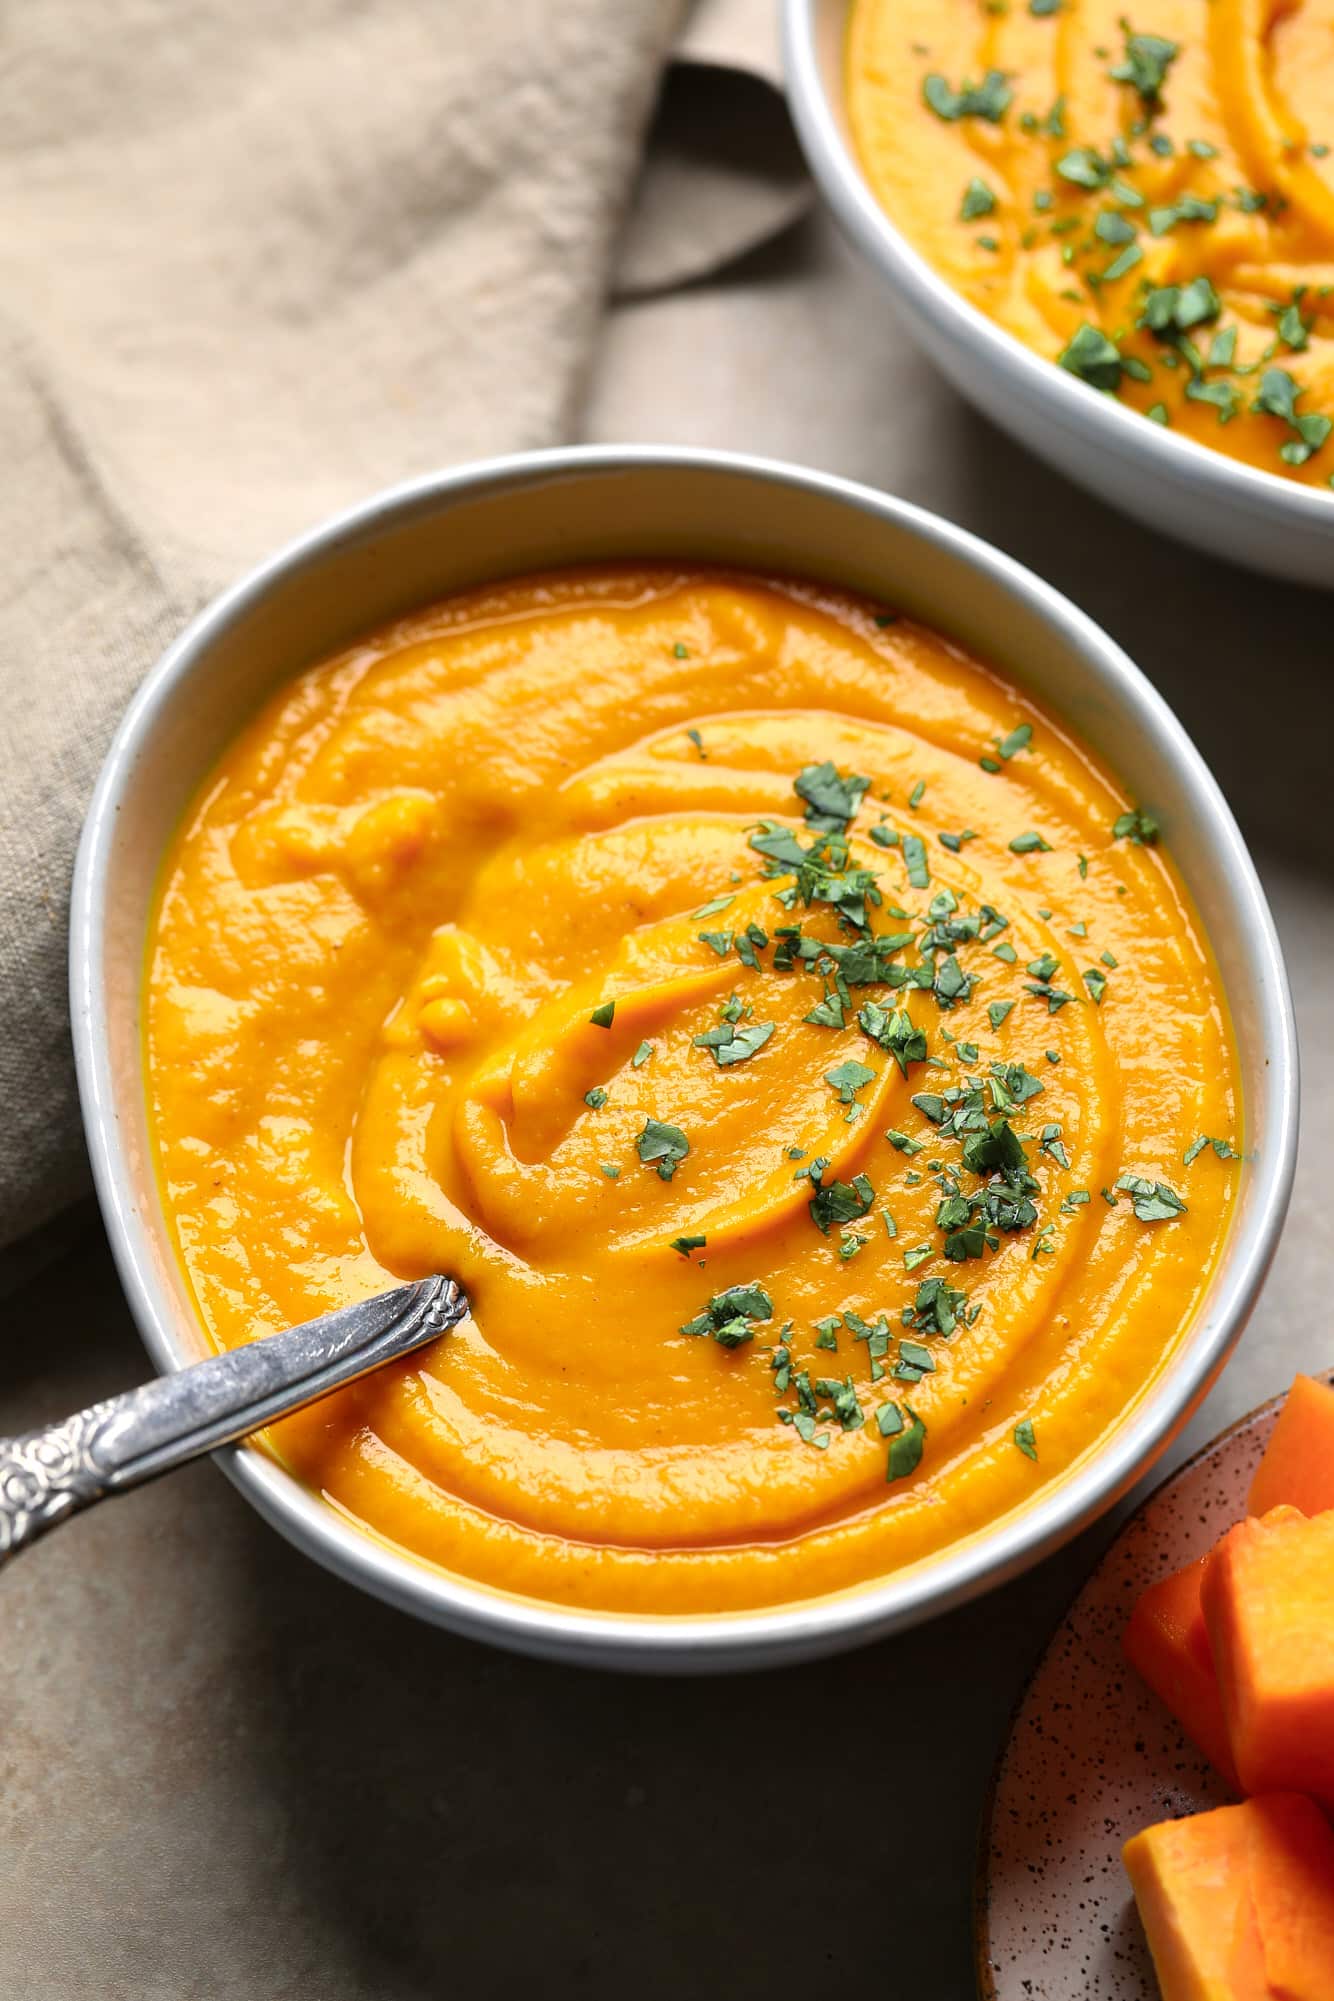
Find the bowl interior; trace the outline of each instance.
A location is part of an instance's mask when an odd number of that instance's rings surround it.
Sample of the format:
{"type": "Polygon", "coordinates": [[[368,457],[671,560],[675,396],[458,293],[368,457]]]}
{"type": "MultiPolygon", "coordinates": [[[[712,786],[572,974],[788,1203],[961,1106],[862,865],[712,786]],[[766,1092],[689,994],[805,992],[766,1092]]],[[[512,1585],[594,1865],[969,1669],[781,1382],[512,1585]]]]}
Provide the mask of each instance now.
{"type": "Polygon", "coordinates": [[[140,1000],[144,938],[161,857],[182,810],[236,729],[275,685],[374,626],[464,585],[576,561],[663,555],[808,575],[867,593],[927,620],[1040,696],[1098,749],[1144,803],[1151,804],[1212,939],[1232,1009],[1245,1101],[1247,1152],[1229,1250],[1201,1315],[1168,1376],[1090,1463],[976,1542],[846,1599],[733,1621],[592,1619],[536,1608],[535,1641],[517,1607],[375,1546],[258,1453],[233,1453],[229,1467],[263,1509],[335,1567],[378,1571],[359,1580],[447,1623],[489,1630],[491,1636],[558,1651],[581,1631],[647,1631],[645,1664],[660,1665],[678,1644],[665,1631],[694,1628],[698,1664],[725,1665],[738,1648],[754,1663],[747,1633],[767,1635],[771,1656],[789,1658],[912,1618],[1023,1567],[1123,1490],[1187,1415],[1226,1355],[1273,1250],[1295,1152],[1295,1080],[1289,999],[1268,910],[1236,827],[1206,768],[1162,700],[1101,631],[1049,587],[970,536],[908,506],[812,473],[702,454],[593,451],[531,456],[399,488],[293,546],[219,600],[164,657],[138,694],[112,750],[85,831],[73,908],[72,993],[81,1089],[98,1187],[132,1305],[155,1364],[167,1370],[195,1358],[204,1346],[169,1241],[155,1183],[143,1085],[140,1000]]]}

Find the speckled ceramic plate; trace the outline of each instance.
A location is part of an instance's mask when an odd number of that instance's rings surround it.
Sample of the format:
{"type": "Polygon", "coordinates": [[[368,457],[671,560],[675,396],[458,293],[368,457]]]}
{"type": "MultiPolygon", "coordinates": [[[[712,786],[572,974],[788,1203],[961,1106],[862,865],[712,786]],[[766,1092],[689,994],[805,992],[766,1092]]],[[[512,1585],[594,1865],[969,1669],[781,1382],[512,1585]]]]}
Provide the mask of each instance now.
{"type": "Polygon", "coordinates": [[[1157,2001],[1158,1990],[1119,1856],[1125,1840],[1152,1822],[1225,1803],[1232,1795],[1121,1656],[1121,1637],[1136,1596],[1149,1582],[1203,1554],[1244,1511],[1250,1479],[1283,1402],[1280,1397],[1244,1418],[1165,1481],[1133,1516],[1075,1600],[1021,1697],[993,1783],[979,1854],[976,1937],[978,1990],[984,2001],[1157,2001]]]}

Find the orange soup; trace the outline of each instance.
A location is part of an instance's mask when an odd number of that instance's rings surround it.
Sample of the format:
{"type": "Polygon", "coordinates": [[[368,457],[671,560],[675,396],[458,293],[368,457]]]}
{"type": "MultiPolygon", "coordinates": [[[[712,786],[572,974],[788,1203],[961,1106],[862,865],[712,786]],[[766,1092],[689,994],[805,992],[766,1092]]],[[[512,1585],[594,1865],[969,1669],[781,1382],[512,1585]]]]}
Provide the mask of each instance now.
{"type": "Polygon", "coordinates": [[[1334,473],[1334,162],[1334,0],[1157,0],[1128,14],[1121,0],[853,0],[847,67],[848,110],[858,151],[872,190],[911,243],[974,307],[1084,381],[1216,450],[1287,478],[1325,487],[1334,473]]]}
{"type": "Polygon", "coordinates": [[[379,1535],[469,1580],[564,1605],[670,1614],[772,1606],[856,1585],[936,1552],[1024,1505],[1113,1428],[1176,1350],[1218,1259],[1234,1198],[1240,1098],[1218,976],[1157,824],[1056,717],[935,634],[886,608],[795,581],[665,567],[560,573],[456,596],[301,674],[241,733],[210,778],[168,854],[146,967],[147,1076],[164,1204],[203,1325],[218,1346],[238,1344],[412,1276],[445,1271],[470,1292],[474,1320],[427,1351],[277,1427],[270,1446],[301,1478],[379,1535]]]}

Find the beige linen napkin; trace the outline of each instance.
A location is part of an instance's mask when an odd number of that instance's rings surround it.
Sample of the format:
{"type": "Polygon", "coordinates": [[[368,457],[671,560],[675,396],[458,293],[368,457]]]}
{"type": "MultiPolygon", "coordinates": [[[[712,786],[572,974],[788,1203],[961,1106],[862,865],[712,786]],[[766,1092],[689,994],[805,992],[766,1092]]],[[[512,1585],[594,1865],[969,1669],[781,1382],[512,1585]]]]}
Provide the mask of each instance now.
{"type": "MultiPolygon", "coordinates": [[[[85,1168],[74,1103],[65,996],[65,916],[74,846],[94,774],[125,699],[163,645],[220,585],[280,540],[381,484],[470,456],[558,441],[571,434],[660,69],[688,15],[683,0],[435,0],[302,0],[276,8],[269,0],[45,0],[9,14],[0,60],[0,560],[0,1246],[14,1243],[84,1188],[85,1168]]],[[[792,212],[785,170],[720,157],[722,221],[690,248],[710,147],[704,143],[683,225],[646,176],[647,223],[626,237],[631,283],[674,282],[716,265],[792,212]]],[[[756,0],[707,0],[693,22],[709,69],[720,69],[719,34],[738,46],[758,18],[756,0]]],[[[771,58],[762,21],[754,87],[771,58]]]]}

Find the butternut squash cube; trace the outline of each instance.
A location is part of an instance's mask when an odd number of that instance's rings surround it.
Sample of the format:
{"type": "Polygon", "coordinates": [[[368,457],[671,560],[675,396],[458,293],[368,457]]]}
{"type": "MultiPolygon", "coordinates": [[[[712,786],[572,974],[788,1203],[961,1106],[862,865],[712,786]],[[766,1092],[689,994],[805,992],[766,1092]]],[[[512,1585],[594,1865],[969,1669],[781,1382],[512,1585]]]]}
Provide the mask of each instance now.
{"type": "Polygon", "coordinates": [[[1201,1601],[1203,1577],[1212,1553],[1148,1586],[1137,1601],[1122,1642],[1127,1659],[1181,1725],[1186,1734],[1233,1789],[1239,1791],[1201,1601]]]}
{"type": "Polygon", "coordinates": [[[1334,1509],[1334,1388],[1299,1373],[1291,1387],[1252,1482],[1248,1502],[1251,1515],[1260,1516],[1282,1503],[1295,1507],[1310,1516],[1334,1509]]]}
{"type": "Polygon", "coordinates": [[[1277,1508],[1264,1517],[1241,1522],[1222,1539],[1204,1575],[1202,1601],[1234,1763],[1243,1789],[1249,1793],[1290,1790],[1308,1793],[1334,1808],[1334,1510],[1309,1519],[1290,1508],[1277,1508]]]}
{"type": "Polygon", "coordinates": [[[1204,1814],[1152,1826],[1127,1843],[1123,1854],[1165,2001],[1330,2001],[1334,1994],[1334,1835],[1313,1801],[1294,1794],[1271,1794],[1204,1814]]]}

